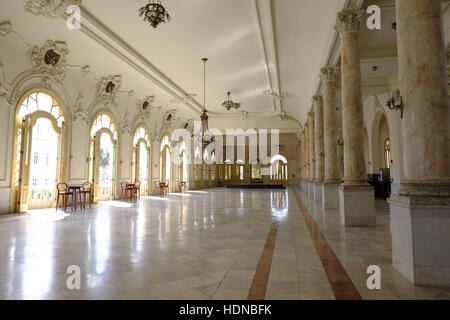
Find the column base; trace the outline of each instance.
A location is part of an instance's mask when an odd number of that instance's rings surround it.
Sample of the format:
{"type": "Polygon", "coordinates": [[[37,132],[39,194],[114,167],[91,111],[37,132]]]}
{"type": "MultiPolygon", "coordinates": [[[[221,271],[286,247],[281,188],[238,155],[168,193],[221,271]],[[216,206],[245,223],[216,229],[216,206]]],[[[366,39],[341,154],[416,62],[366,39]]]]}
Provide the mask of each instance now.
{"type": "Polygon", "coordinates": [[[323,196],[322,201],[322,208],[325,209],[338,209],[339,207],[339,190],[340,184],[330,184],[325,182],[322,187],[322,192],[323,196]]]}
{"type": "Polygon", "coordinates": [[[341,225],[350,226],[371,227],[375,226],[375,200],[374,191],[371,186],[357,185],[341,185],[339,188],[339,197],[340,219],[341,225]]]}
{"type": "Polygon", "coordinates": [[[416,205],[408,203],[408,197],[394,196],[390,198],[390,202],[392,244],[393,264],[394,268],[406,277],[409,281],[418,286],[450,287],[450,206],[437,206],[416,205]]]}
{"type": "Polygon", "coordinates": [[[322,193],[323,181],[315,181],[314,183],[313,181],[314,187],[314,200],[317,201],[322,201],[322,193]]]}

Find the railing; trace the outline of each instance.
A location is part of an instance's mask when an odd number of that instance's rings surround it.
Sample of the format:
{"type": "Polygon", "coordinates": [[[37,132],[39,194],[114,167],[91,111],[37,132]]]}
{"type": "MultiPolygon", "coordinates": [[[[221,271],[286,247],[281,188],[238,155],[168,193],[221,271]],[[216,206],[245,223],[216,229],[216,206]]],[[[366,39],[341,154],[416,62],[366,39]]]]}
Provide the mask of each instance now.
{"type": "Polygon", "coordinates": [[[108,183],[110,184],[101,184],[99,185],[98,196],[98,200],[101,201],[112,200],[112,194],[111,196],[112,188],[112,183],[108,183]]]}
{"type": "Polygon", "coordinates": [[[29,209],[36,209],[51,208],[56,197],[56,188],[53,186],[32,186],[29,193],[30,195],[29,209]]]}

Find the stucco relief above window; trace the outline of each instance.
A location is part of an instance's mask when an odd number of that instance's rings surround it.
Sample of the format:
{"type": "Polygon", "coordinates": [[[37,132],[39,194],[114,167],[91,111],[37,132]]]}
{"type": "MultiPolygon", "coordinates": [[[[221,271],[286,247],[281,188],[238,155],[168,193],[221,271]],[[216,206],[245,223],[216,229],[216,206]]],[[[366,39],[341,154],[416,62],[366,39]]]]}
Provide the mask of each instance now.
{"type": "Polygon", "coordinates": [[[52,19],[63,19],[67,17],[67,13],[66,12],[68,7],[72,5],[81,5],[82,0],[24,0],[24,11],[31,14],[35,15],[42,16],[52,19]]]}
{"type": "Polygon", "coordinates": [[[35,46],[32,48],[31,61],[33,68],[36,72],[42,74],[42,82],[45,87],[51,87],[51,80],[60,83],[65,77],[67,62],[66,58],[70,51],[66,43],[62,41],[57,41],[47,40],[43,47],[35,46]]]}

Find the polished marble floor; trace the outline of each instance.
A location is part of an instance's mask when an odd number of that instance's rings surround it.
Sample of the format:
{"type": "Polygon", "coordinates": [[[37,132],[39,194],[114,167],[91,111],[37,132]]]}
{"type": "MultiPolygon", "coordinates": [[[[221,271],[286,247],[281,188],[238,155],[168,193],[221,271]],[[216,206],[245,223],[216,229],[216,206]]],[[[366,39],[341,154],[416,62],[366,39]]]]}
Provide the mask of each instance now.
{"type": "Polygon", "coordinates": [[[388,206],[384,201],[377,201],[377,228],[346,228],[338,224],[338,210],[322,210],[320,205],[298,189],[285,190],[234,190],[218,189],[172,194],[167,198],[144,197],[136,204],[116,202],[105,202],[87,210],[64,213],[51,210],[34,211],[24,215],[11,215],[0,217],[0,299],[249,299],[253,297],[269,299],[333,299],[346,297],[346,287],[356,288],[355,294],[363,299],[450,299],[450,289],[414,287],[391,267],[391,247],[388,206]],[[366,268],[370,265],[378,265],[381,269],[381,290],[368,290],[366,268]],[[65,282],[69,276],[66,271],[70,265],[79,266],[81,271],[81,290],[69,290],[65,282]],[[334,279],[342,273],[348,275],[337,281],[345,286],[336,286],[330,272],[334,268],[321,250],[324,246],[339,266],[334,279]],[[302,203],[304,212],[299,209],[302,203]]]}

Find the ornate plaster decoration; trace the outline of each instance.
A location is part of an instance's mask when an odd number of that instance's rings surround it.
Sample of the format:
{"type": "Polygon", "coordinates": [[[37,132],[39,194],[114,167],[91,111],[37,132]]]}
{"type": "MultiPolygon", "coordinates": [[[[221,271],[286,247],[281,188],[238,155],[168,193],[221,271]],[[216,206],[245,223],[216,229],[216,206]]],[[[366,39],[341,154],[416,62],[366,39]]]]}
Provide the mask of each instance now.
{"type": "Polygon", "coordinates": [[[121,85],[122,81],[122,77],[119,75],[108,75],[110,76],[103,77],[98,85],[96,96],[98,100],[102,100],[105,102],[109,102],[113,104],[113,105],[117,105],[117,97],[120,90],[121,85]]]}
{"type": "Polygon", "coordinates": [[[84,77],[91,73],[92,72],[90,66],[88,65],[81,67],[81,75],[84,77]]]}
{"type": "Polygon", "coordinates": [[[87,123],[87,113],[85,109],[84,108],[84,96],[82,92],[80,92],[77,98],[72,115],[72,119],[74,122],[78,120],[79,120],[83,121],[87,123]]]}
{"type": "Polygon", "coordinates": [[[45,87],[50,87],[50,80],[53,80],[59,83],[64,80],[67,63],[66,58],[70,51],[69,50],[66,43],[61,41],[57,41],[47,40],[43,47],[34,46],[32,50],[31,59],[33,67],[38,73],[42,74],[42,81],[45,87]]]}
{"type": "Polygon", "coordinates": [[[321,69],[320,75],[322,82],[325,82],[336,81],[337,76],[338,72],[337,67],[325,67],[321,69]]]}
{"type": "Polygon", "coordinates": [[[128,99],[130,99],[134,97],[135,95],[135,91],[133,90],[129,90],[127,93],[128,99]]]}
{"type": "Polygon", "coordinates": [[[0,23],[0,36],[4,37],[12,32],[12,26],[10,22],[9,21],[5,21],[5,22],[0,23]]]}
{"type": "Polygon", "coordinates": [[[293,96],[293,95],[289,93],[285,92],[279,92],[279,93],[271,91],[272,90],[266,90],[262,93],[274,99],[276,99],[282,101],[288,98],[294,97],[293,96]]]}
{"type": "Polygon", "coordinates": [[[338,13],[337,17],[337,21],[335,26],[335,30],[339,33],[347,33],[349,32],[358,33],[362,24],[363,18],[365,15],[365,10],[345,10],[338,13]]]}
{"type": "Polygon", "coordinates": [[[151,116],[150,115],[152,108],[152,104],[153,104],[155,100],[155,96],[147,96],[137,101],[137,106],[138,114],[141,118],[145,118],[147,119],[151,116]]]}
{"type": "Polygon", "coordinates": [[[25,0],[24,11],[31,14],[43,16],[52,19],[64,19],[68,16],[66,12],[68,7],[72,5],[81,5],[82,0],[25,0]]]}
{"type": "Polygon", "coordinates": [[[127,134],[131,135],[131,130],[129,126],[129,115],[128,111],[125,111],[125,113],[121,124],[122,132],[123,134],[127,133],[127,134]]]}
{"type": "Polygon", "coordinates": [[[175,118],[177,111],[176,109],[173,109],[169,110],[164,113],[163,120],[164,123],[169,123],[175,120],[175,118]]]}
{"type": "Polygon", "coordinates": [[[6,78],[3,67],[3,65],[0,61],[0,103],[8,103],[8,94],[10,89],[10,85],[7,83],[6,78]]]}

